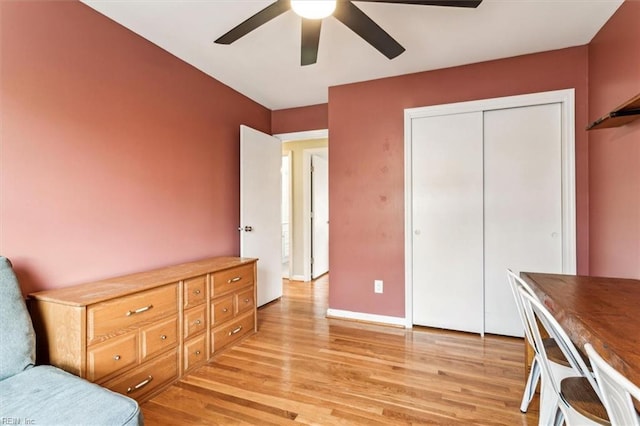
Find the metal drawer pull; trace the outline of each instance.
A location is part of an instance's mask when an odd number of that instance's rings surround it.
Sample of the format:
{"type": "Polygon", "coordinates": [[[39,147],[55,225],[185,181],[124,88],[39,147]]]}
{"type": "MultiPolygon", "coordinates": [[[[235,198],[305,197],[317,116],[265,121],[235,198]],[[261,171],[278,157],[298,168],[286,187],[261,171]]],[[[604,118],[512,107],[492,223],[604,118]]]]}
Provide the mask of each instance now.
{"type": "Polygon", "coordinates": [[[127,389],[127,394],[128,394],[134,391],[138,390],[143,387],[150,383],[153,379],[153,378],[150,374],[147,378],[136,385],[127,389]]]}
{"type": "Polygon", "coordinates": [[[249,300],[251,299],[247,298],[243,301],[245,301],[245,303],[249,303],[249,300]]]}
{"type": "Polygon", "coordinates": [[[112,358],[116,361],[118,361],[122,358],[121,357],[120,355],[116,355],[112,358]]]}
{"type": "Polygon", "coordinates": [[[195,355],[199,356],[201,353],[200,349],[199,351],[198,349],[196,352],[195,350],[195,355]]]}
{"type": "Polygon", "coordinates": [[[126,316],[129,316],[142,313],[147,311],[153,308],[153,304],[146,306],[132,311],[132,310],[127,311],[126,316]]]}
{"type": "Polygon", "coordinates": [[[243,327],[242,326],[238,326],[237,328],[233,330],[228,333],[229,336],[236,334],[241,331],[243,327]]]}
{"type": "Polygon", "coordinates": [[[194,323],[195,325],[199,325],[201,324],[201,320],[199,319],[197,319],[194,323]]]}
{"type": "Polygon", "coordinates": [[[195,291],[194,289],[194,294],[197,295],[198,295],[202,292],[198,289],[196,289],[195,291]]]}
{"type": "Polygon", "coordinates": [[[160,338],[162,340],[166,340],[167,338],[167,336],[165,335],[161,335],[160,338]]]}
{"type": "Polygon", "coordinates": [[[228,308],[224,307],[226,308],[223,308],[223,313],[224,313],[228,312],[228,308]]]}
{"type": "Polygon", "coordinates": [[[239,277],[235,277],[231,279],[230,279],[226,282],[231,283],[232,283],[240,281],[243,278],[239,277]]]}

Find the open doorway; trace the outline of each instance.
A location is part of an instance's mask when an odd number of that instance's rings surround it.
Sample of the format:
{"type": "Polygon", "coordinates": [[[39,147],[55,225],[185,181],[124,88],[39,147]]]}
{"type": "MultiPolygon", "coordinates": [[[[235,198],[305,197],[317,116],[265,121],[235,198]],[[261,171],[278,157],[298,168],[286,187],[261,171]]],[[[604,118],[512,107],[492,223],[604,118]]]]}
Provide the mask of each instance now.
{"type": "Polygon", "coordinates": [[[298,281],[308,281],[328,271],[328,132],[324,130],[281,135],[274,135],[283,141],[283,182],[282,217],[283,277],[298,281]],[[320,175],[320,181],[324,181],[324,196],[320,195],[322,191],[316,188],[315,198],[312,189],[313,185],[312,166],[314,160],[324,171],[324,178],[320,175]],[[320,236],[313,237],[314,226],[312,208],[321,210],[319,219],[316,215],[316,224],[324,223],[324,237],[320,236]],[[327,253],[319,259],[325,266],[319,265],[314,269],[316,262],[314,252],[327,253]]]}

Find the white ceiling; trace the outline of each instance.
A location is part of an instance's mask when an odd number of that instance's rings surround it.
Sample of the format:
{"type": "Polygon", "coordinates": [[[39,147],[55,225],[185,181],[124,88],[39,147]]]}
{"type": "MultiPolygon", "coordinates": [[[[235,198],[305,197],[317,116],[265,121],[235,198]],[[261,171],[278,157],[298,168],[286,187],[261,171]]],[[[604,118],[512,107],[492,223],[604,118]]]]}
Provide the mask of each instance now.
{"type": "Polygon", "coordinates": [[[86,4],[204,72],[272,110],[324,103],[328,100],[328,87],[338,85],[543,51],[587,44],[624,0],[484,0],[477,9],[358,2],[354,3],[407,49],[405,53],[390,61],[332,16],[323,21],[317,64],[300,67],[300,18],[291,11],[281,15],[228,46],[213,44],[214,40],[274,1],[270,0],[81,0],[86,4]]]}

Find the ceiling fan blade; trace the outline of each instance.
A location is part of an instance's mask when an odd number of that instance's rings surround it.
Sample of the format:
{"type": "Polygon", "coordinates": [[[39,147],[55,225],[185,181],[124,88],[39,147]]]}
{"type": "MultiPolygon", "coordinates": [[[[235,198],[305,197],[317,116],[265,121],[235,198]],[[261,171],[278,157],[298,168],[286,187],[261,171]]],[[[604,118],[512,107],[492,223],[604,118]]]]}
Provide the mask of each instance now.
{"type": "Polygon", "coordinates": [[[393,59],[405,51],[403,47],[385,31],[363,12],[349,1],[342,1],[337,3],[337,6],[333,16],[361,37],[388,58],[393,59]]]}
{"type": "Polygon", "coordinates": [[[357,0],[355,1],[370,2],[389,3],[400,4],[423,5],[439,6],[454,7],[475,8],[479,6],[482,0],[422,0],[424,1],[416,0],[418,1],[410,0],[357,0]]]}
{"type": "Polygon", "coordinates": [[[216,40],[215,43],[220,44],[230,44],[262,25],[282,14],[290,9],[290,0],[278,0],[241,23],[216,40]]]}
{"type": "Polygon", "coordinates": [[[302,18],[301,45],[301,65],[303,66],[316,63],[321,29],[322,20],[320,19],[314,20],[302,18]]]}

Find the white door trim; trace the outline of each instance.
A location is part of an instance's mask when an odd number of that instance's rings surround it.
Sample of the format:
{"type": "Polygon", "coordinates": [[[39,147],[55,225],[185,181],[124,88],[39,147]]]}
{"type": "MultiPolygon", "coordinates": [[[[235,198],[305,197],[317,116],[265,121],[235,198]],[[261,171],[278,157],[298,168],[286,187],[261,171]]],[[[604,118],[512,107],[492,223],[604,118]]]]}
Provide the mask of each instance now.
{"type": "Polygon", "coordinates": [[[424,117],[529,106],[553,103],[561,103],[562,161],[562,272],[568,274],[576,274],[576,204],[575,181],[575,89],[570,89],[561,90],[457,103],[405,109],[404,116],[404,147],[405,157],[404,161],[405,179],[404,183],[405,213],[405,327],[409,328],[413,327],[413,253],[412,236],[413,232],[412,213],[413,208],[411,196],[412,192],[412,120],[424,117]]]}
{"type": "Polygon", "coordinates": [[[328,139],[328,129],[320,129],[316,130],[312,130],[306,131],[277,134],[273,135],[275,137],[279,139],[283,142],[302,140],[321,139],[328,139]]]}

